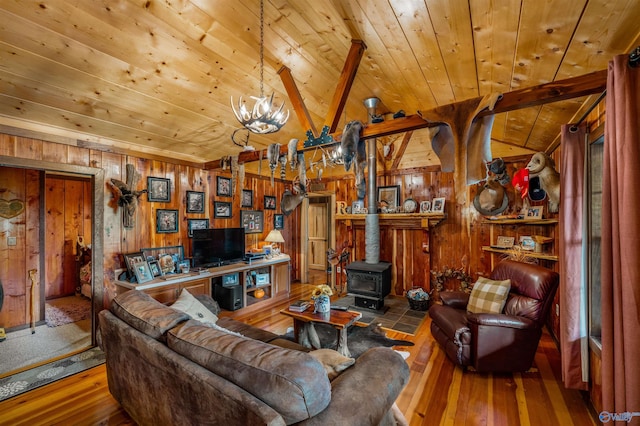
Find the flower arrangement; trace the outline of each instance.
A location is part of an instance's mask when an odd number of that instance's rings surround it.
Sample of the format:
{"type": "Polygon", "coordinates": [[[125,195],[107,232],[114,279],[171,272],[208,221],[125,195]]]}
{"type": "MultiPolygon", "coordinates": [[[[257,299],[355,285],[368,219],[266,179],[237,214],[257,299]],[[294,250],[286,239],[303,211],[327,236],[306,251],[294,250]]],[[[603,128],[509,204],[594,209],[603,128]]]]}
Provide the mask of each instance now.
{"type": "Polygon", "coordinates": [[[321,284],[323,285],[319,285],[312,291],[311,298],[312,299],[314,300],[323,295],[326,296],[332,296],[333,292],[330,286],[326,284],[321,284]]]}
{"type": "Polygon", "coordinates": [[[439,271],[430,270],[432,277],[432,283],[436,291],[439,292],[444,289],[444,284],[447,279],[456,279],[460,281],[460,291],[470,291],[472,281],[473,281],[472,277],[465,272],[463,267],[455,269],[445,266],[443,270],[439,271]]]}

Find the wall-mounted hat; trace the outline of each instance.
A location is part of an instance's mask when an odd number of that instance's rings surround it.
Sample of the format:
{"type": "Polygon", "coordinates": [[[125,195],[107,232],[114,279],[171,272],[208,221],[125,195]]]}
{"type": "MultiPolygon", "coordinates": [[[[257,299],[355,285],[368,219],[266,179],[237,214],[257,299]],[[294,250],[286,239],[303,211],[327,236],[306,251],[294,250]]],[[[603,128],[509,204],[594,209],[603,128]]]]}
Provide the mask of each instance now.
{"type": "Polygon", "coordinates": [[[485,216],[494,216],[503,212],[508,206],[509,201],[507,194],[502,185],[495,181],[490,180],[476,195],[473,201],[475,209],[481,214],[485,216]]]}
{"type": "Polygon", "coordinates": [[[521,198],[525,198],[528,194],[529,188],[529,173],[528,169],[524,168],[515,172],[511,181],[513,186],[520,194],[521,198]]]}
{"type": "Polygon", "coordinates": [[[530,177],[529,184],[529,190],[528,194],[529,198],[532,202],[543,201],[547,195],[545,191],[541,188],[540,184],[540,180],[538,176],[530,177]]]}

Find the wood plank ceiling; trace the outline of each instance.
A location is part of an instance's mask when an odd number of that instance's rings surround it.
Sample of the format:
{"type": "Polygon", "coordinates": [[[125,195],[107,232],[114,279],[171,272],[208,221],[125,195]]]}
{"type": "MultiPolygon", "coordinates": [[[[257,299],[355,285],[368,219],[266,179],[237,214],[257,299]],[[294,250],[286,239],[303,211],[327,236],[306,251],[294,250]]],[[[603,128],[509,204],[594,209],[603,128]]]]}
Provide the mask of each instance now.
{"type": "MultiPolygon", "coordinates": [[[[259,0],[99,0],[51,0],[29,1],[0,1],[0,125],[56,134],[73,143],[161,155],[202,164],[241,151],[229,138],[238,125],[230,106],[230,100],[259,94],[259,0]]],[[[374,95],[381,100],[378,113],[402,111],[410,114],[494,92],[503,93],[604,70],[612,56],[629,52],[640,43],[640,1],[628,0],[265,0],[265,49],[264,90],[292,107],[277,70],[288,67],[315,126],[321,129],[353,39],[361,40],[367,45],[338,127],[353,119],[368,120],[363,100],[374,95]]],[[[492,134],[494,157],[543,151],[556,143],[561,125],[578,119],[597,96],[584,97],[497,114],[492,134]]],[[[403,134],[378,139],[380,144],[396,143],[396,152],[404,151],[400,168],[439,164],[422,129],[412,132],[410,143],[400,150],[403,134]]],[[[250,137],[249,144],[261,150],[274,141],[285,145],[291,138],[306,139],[305,130],[292,110],[288,124],[277,134],[250,137]]]]}

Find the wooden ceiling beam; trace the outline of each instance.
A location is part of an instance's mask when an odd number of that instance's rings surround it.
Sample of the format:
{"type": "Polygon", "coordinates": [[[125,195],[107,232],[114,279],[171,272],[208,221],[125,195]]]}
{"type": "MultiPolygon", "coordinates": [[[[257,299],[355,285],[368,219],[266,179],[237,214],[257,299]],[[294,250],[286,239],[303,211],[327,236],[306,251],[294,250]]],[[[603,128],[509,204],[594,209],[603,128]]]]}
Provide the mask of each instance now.
{"type": "Polygon", "coordinates": [[[288,67],[282,66],[278,72],[290,100],[292,106],[303,129],[310,129],[315,138],[319,136],[319,135],[307,109],[303,99],[292,76],[291,71],[288,67]]]}
{"type": "Polygon", "coordinates": [[[365,50],[367,48],[365,43],[361,40],[352,40],[350,49],[346,60],[332,100],[330,104],[324,125],[329,127],[329,134],[335,132],[339,123],[340,117],[343,111],[360,63],[365,50]]]}
{"type": "Polygon", "coordinates": [[[412,135],[413,131],[409,131],[404,134],[404,136],[402,142],[393,161],[391,169],[397,169],[399,166],[401,160],[405,152],[412,135]]]}
{"type": "MultiPolygon", "coordinates": [[[[580,97],[603,92],[606,88],[607,70],[602,70],[580,76],[548,83],[528,88],[516,90],[503,94],[502,98],[496,104],[493,110],[483,110],[478,116],[501,113],[564,100],[580,97]]],[[[364,127],[361,138],[366,139],[374,138],[431,127],[437,124],[426,120],[419,115],[410,115],[405,117],[374,124],[369,124],[364,127]]],[[[456,108],[456,104],[469,103],[471,99],[459,102],[440,106],[424,112],[424,115],[436,116],[456,108]]],[[[239,163],[255,161],[259,160],[260,156],[258,151],[252,151],[239,153],[239,163]]],[[[221,160],[216,160],[205,164],[206,169],[221,167],[221,160]]],[[[341,133],[330,133],[337,144],[341,139],[341,133]]],[[[281,156],[287,153],[287,147],[283,145],[280,149],[281,156]]],[[[266,158],[266,150],[264,150],[262,158],[266,158]]],[[[302,149],[299,143],[298,150],[302,149]]],[[[474,98],[478,100],[482,98],[474,98]]]]}

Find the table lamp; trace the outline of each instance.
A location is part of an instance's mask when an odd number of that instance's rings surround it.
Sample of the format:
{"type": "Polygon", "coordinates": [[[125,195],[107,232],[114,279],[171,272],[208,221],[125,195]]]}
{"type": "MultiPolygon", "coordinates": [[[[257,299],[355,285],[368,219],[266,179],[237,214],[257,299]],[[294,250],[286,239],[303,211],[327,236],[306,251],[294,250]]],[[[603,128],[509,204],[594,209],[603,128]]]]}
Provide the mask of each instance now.
{"type": "Polygon", "coordinates": [[[280,231],[276,229],[272,229],[265,239],[266,242],[272,243],[274,255],[275,254],[277,255],[281,253],[277,244],[279,243],[283,243],[285,241],[280,231]]]}

